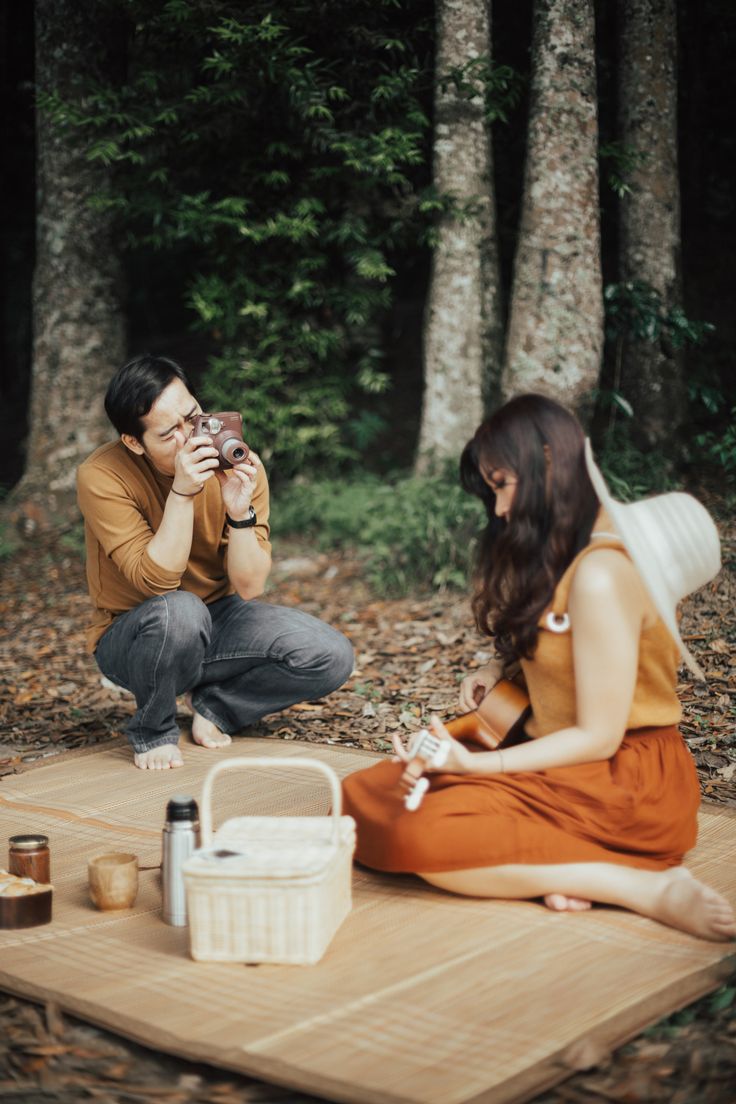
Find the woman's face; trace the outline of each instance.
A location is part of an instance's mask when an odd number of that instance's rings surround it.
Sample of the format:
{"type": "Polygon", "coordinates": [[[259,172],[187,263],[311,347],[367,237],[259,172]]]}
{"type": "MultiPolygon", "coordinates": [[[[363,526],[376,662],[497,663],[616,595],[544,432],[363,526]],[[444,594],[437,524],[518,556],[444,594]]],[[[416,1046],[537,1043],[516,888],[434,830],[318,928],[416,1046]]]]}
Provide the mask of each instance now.
{"type": "Polygon", "coordinates": [[[495,495],[495,515],[508,521],[516,491],[518,481],[516,476],[511,470],[501,467],[492,469],[489,474],[483,474],[484,479],[495,495]]]}

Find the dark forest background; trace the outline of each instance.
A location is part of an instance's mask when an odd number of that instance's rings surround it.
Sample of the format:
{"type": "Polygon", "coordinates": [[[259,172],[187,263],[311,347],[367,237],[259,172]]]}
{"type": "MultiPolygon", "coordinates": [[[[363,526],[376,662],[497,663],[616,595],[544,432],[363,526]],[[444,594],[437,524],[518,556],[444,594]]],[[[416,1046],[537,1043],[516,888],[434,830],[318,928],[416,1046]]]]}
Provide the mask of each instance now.
{"type": "MultiPolygon", "coordinates": [[[[688,319],[711,323],[714,330],[688,351],[688,435],[711,431],[711,442],[727,431],[736,397],[733,294],[736,247],[732,60],[736,54],[736,9],[722,0],[678,0],[677,9],[679,55],[678,88],[678,123],[682,226],[683,310],[688,319]]],[[[2,143],[2,304],[0,389],[6,442],[1,484],[8,490],[21,478],[30,433],[29,404],[32,358],[32,287],[36,228],[34,70],[34,5],[4,4],[0,16],[2,143]]],[[[421,412],[422,368],[422,321],[430,270],[431,243],[414,240],[411,250],[397,249],[392,258],[391,294],[380,314],[380,333],[370,338],[381,347],[381,370],[388,378],[388,391],[351,396],[349,401],[370,414],[345,455],[360,467],[387,471],[410,467],[415,453],[421,412]]],[[[199,261],[197,244],[184,242],[177,249],[121,248],[125,274],[125,315],[127,352],[159,351],[179,358],[197,379],[202,377],[208,359],[221,352],[217,327],[194,327],[187,284],[199,261]]],[[[493,56],[498,65],[511,67],[520,77],[517,100],[508,110],[508,122],[494,124],[493,132],[500,269],[507,301],[520,211],[526,138],[532,22],[532,0],[495,0],[493,7],[493,56]]],[[[601,0],[596,5],[596,41],[601,146],[614,139],[616,131],[616,26],[620,6],[601,0]]],[[[611,164],[601,161],[600,185],[603,285],[618,279],[618,202],[609,182],[611,164]]],[[[432,53],[432,4],[403,5],[413,45],[430,69],[432,53]]],[[[424,160],[411,170],[417,190],[431,185],[431,130],[426,131],[424,160]]],[[[613,353],[611,341],[606,348],[600,389],[610,387],[613,353]]],[[[430,81],[422,91],[426,113],[433,114],[430,81]]],[[[55,419],[75,419],[74,409],[53,411],[55,419]]],[[[219,166],[213,161],[210,172],[216,182],[219,166]]],[[[700,459],[691,449],[684,460],[700,459]]],[[[395,30],[402,34],[400,11],[395,30]]]]}

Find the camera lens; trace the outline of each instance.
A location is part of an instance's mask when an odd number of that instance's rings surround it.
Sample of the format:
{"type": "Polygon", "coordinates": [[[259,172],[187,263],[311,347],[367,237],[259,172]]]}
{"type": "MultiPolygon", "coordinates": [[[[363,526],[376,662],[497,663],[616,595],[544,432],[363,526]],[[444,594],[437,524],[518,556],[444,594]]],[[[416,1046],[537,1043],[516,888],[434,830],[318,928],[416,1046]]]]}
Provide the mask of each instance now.
{"type": "Polygon", "coordinates": [[[249,453],[248,446],[238,437],[232,436],[220,443],[220,466],[226,468],[247,460],[249,453]]]}

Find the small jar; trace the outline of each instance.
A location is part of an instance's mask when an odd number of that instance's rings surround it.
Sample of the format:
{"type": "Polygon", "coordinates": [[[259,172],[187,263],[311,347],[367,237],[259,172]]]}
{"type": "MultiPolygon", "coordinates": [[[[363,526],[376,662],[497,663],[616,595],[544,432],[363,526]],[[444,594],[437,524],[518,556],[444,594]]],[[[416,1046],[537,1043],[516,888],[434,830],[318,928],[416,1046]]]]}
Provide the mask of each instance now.
{"type": "Polygon", "coordinates": [[[9,862],[8,869],[10,873],[20,877],[27,877],[38,883],[48,884],[50,880],[50,856],[48,836],[40,834],[26,834],[9,837],[9,862]]]}

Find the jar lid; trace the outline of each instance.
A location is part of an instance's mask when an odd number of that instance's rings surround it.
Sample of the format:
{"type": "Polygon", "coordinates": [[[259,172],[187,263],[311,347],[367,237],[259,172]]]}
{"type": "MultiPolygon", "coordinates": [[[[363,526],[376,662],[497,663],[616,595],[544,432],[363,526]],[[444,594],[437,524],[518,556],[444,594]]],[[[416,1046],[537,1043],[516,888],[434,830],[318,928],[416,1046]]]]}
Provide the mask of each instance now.
{"type": "Polygon", "coordinates": [[[48,837],[42,834],[23,834],[10,837],[9,842],[11,848],[15,850],[23,850],[28,851],[43,847],[47,847],[49,842],[48,837]]]}

